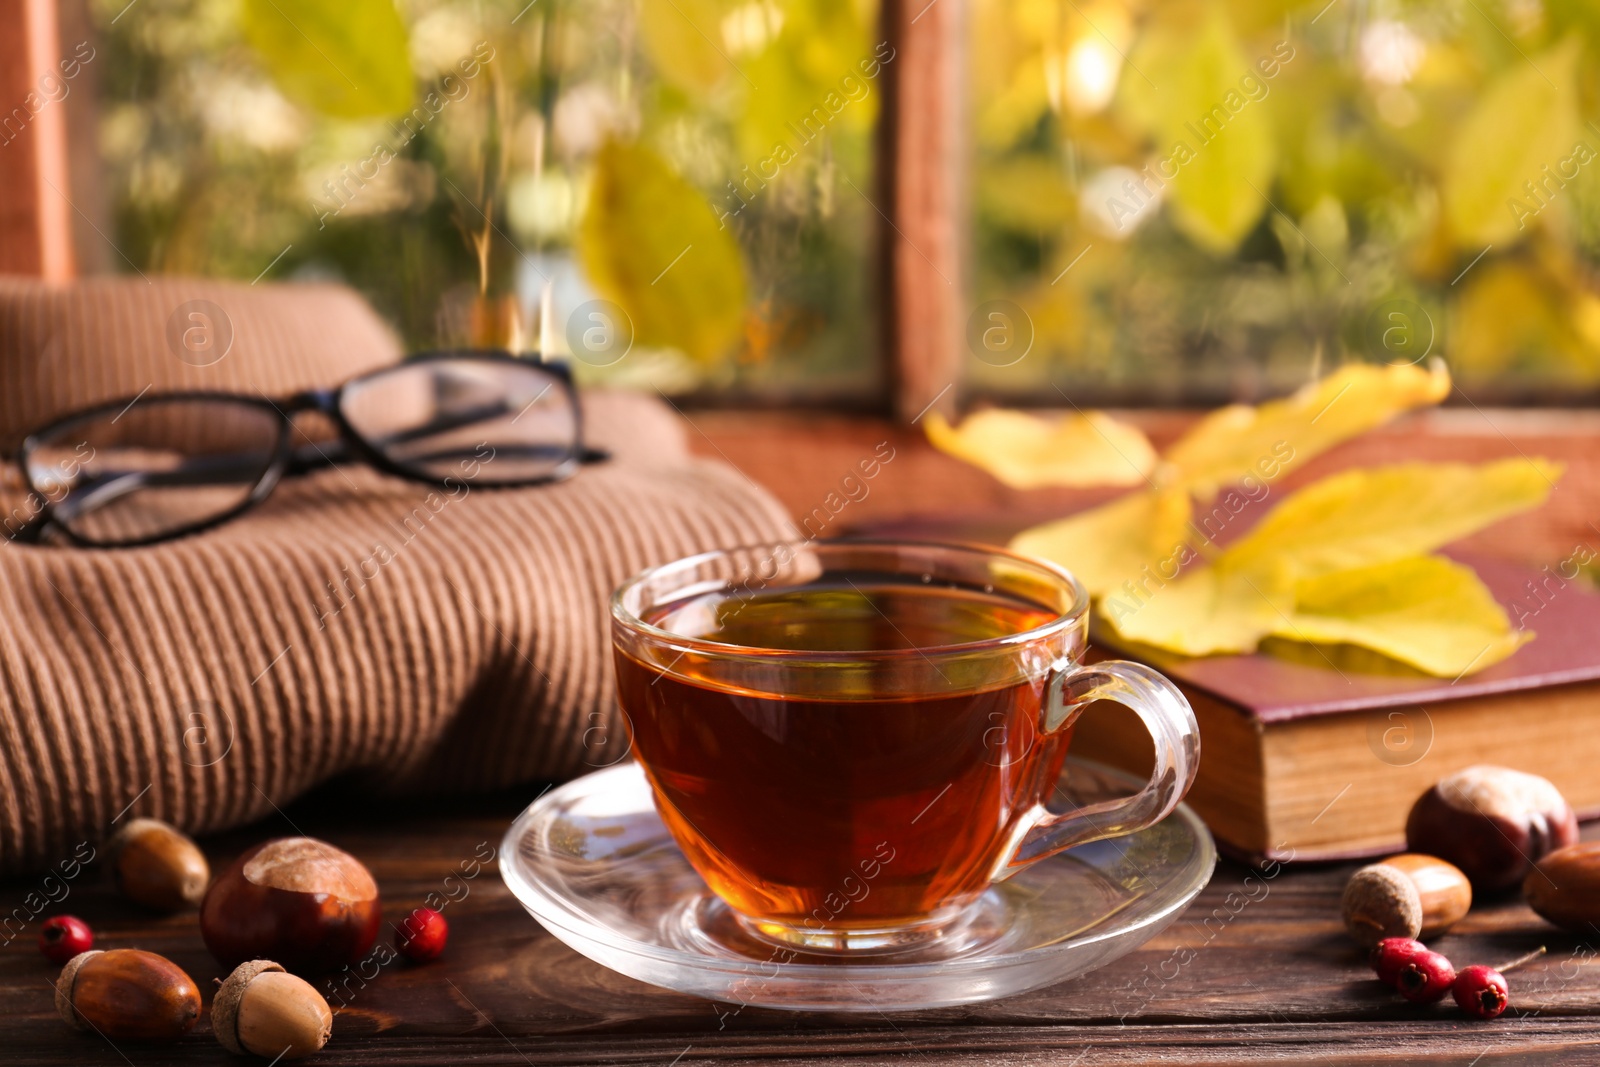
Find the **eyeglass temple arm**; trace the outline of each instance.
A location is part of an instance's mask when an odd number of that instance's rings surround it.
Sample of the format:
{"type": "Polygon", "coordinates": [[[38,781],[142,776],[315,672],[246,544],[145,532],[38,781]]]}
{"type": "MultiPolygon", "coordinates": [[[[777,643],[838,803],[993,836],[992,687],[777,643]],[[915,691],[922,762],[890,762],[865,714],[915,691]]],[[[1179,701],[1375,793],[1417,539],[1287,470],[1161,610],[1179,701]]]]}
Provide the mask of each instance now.
{"type": "MultiPolygon", "coordinates": [[[[171,470],[108,472],[84,478],[73,486],[74,492],[54,506],[55,516],[66,520],[103,506],[139,490],[149,488],[187,487],[255,481],[261,475],[261,458],[257,453],[191,458],[171,470]]],[[[288,472],[296,474],[333,466],[349,456],[344,442],[328,442],[326,446],[313,442],[294,450],[288,472]]],[[[49,514],[41,514],[24,523],[10,538],[21,543],[38,543],[51,520],[49,514]]],[[[412,459],[417,462],[477,456],[476,447],[435,450],[412,459]]],[[[578,458],[584,464],[609,460],[609,451],[582,446],[578,458]]],[[[535,445],[508,449],[502,446],[501,451],[539,455],[552,447],[535,445]]]]}
{"type": "MultiPolygon", "coordinates": [[[[241,454],[186,459],[178,468],[162,471],[109,472],[85,478],[72,488],[76,491],[56,508],[64,518],[102,506],[135,491],[146,488],[187,487],[255,481],[261,474],[261,457],[255,454],[241,454]]],[[[326,446],[314,442],[297,449],[291,458],[290,473],[300,473],[332,466],[349,457],[343,442],[329,442],[326,446]]],[[[432,461],[477,456],[476,448],[455,448],[438,450],[414,457],[414,461],[432,461]]],[[[611,458],[604,449],[582,448],[579,458],[584,463],[599,462],[611,458]]],[[[514,452],[540,455],[552,446],[533,445],[509,449],[514,452]]]]}

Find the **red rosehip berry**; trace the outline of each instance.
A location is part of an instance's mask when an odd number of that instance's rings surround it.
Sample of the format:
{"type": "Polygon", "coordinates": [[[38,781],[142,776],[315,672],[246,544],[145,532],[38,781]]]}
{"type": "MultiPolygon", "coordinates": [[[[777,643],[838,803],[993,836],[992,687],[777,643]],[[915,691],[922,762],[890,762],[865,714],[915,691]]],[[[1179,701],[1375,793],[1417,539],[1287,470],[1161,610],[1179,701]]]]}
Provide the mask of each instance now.
{"type": "Polygon", "coordinates": [[[1469,1014],[1479,1018],[1492,1019],[1503,1013],[1508,1005],[1508,985],[1504,976],[1492,967],[1481,965],[1474,965],[1463,969],[1456,977],[1451,988],[1455,1000],[1460,1007],[1469,1014]]]}
{"type": "Polygon", "coordinates": [[[437,958],[444,950],[448,935],[448,925],[442,914],[430,908],[422,907],[411,912],[396,929],[396,948],[412,962],[427,962],[437,958]]]}
{"type": "Polygon", "coordinates": [[[1416,1003],[1433,1003],[1439,1001],[1449,992],[1456,977],[1454,968],[1450,961],[1440,953],[1425,949],[1415,954],[1398,973],[1396,986],[1401,995],[1409,1001],[1416,1003]]]}
{"type": "Polygon", "coordinates": [[[90,927],[80,919],[69,915],[54,916],[42,924],[38,944],[42,954],[54,964],[64,964],[76,956],[92,948],[94,938],[90,927]]]}
{"type": "Polygon", "coordinates": [[[1401,972],[1418,953],[1430,951],[1421,942],[1408,938],[1388,938],[1379,942],[1371,951],[1369,961],[1379,980],[1392,987],[1397,987],[1401,972]]]}

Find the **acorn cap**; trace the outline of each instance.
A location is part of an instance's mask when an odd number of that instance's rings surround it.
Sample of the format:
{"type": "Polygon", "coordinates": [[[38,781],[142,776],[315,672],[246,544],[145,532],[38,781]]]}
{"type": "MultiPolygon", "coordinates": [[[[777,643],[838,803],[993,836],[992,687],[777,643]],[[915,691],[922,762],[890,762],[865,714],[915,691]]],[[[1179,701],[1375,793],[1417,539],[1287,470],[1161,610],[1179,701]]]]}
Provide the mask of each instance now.
{"type": "Polygon", "coordinates": [[[229,1051],[236,1054],[250,1054],[239,1041],[237,1025],[238,1010],[246,988],[255,977],[266,972],[284,972],[285,968],[275,962],[267,960],[252,960],[240,964],[222,983],[214,997],[212,1007],[212,1028],[219,1042],[229,1051]]]}
{"type": "Polygon", "coordinates": [[[78,1014],[73,1005],[73,994],[77,972],[85,962],[94,956],[101,954],[102,950],[88,950],[73,957],[65,964],[55,984],[55,1002],[58,1013],[63,1020],[76,1029],[86,1031],[90,1028],[78,1014]]]}

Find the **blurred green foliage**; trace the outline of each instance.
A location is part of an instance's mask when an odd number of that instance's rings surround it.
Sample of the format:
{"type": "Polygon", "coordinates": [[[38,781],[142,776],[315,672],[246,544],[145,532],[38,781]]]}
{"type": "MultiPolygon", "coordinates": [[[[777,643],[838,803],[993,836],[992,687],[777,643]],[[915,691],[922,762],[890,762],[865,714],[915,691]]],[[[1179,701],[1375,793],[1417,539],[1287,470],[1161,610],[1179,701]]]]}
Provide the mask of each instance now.
{"type": "Polygon", "coordinates": [[[1137,402],[1205,401],[1280,392],[1345,359],[1406,363],[1428,351],[1445,356],[1467,397],[1572,401],[1595,396],[1600,372],[1600,127],[1591,121],[1600,92],[1600,7],[1587,0],[1368,0],[1228,0],[974,0],[975,298],[1012,301],[1032,320],[1033,348],[1020,362],[972,360],[974,388],[1011,397],[1060,402],[1052,385],[1076,397],[1137,402]]]}
{"type": "Polygon", "coordinates": [[[115,214],[114,244],[139,269],[243,278],[340,278],[362,290],[414,348],[484,340],[484,321],[494,320],[496,339],[562,353],[575,309],[600,296],[630,313],[634,347],[626,359],[577,360],[579,375],[679,390],[714,389],[749,394],[866,395],[880,380],[870,315],[872,140],[880,98],[876,0],[409,0],[349,0],[333,6],[305,0],[145,0],[128,10],[121,0],[92,0],[105,48],[100,138],[115,214]],[[513,330],[496,318],[509,303],[519,308],[513,330]]]}
{"type": "MultiPolygon", "coordinates": [[[[873,141],[885,67],[898,59],[877,30],[876,0],[390,0],[140,0],[92,0],[105,43],[101,139],[120,252],[141,269],[242,277],[338,277],[363,290],[414,348],[471,339],[475,301],[508,300],[520,308],[521,343],[562,351],[573,310],[600,296],[629,310],[635,347],[625,360],[577,368],[585,378],[762,395],[866,396],[882,381],[872,321],[873,141]]],[[[1586,0],[971,0],[972,306],[1007,300],[1025,312],[1033,343],[1023,359],[972,359],[969,389],[1032,401],[1206,402],[1282,391],[1346,359],[1398,363],[1443,354],[1468,397],[1576,401],[1600,386],[1600,131],[1600,7],[1586,0]]]]}

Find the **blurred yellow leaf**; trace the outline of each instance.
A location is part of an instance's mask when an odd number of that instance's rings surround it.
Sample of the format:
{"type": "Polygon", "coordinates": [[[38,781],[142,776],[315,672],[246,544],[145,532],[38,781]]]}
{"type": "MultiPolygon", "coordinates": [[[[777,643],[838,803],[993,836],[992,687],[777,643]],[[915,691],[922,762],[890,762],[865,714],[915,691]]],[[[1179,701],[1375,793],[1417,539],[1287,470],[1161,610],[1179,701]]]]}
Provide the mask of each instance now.
{"type": "Polygon", "coordinates": [[[1302,5],[1296,0],[1230,0],[1227,9],[1234,26],[1242,33],[1276,30],[1280,35],[1286,19],[1302,5]]]}
{"type": "Polygon", "coordinates": [[[645,50],[658,74],[670,84],[692,94],[703,93],[715,87],[733,71],[732,64],[719,43],[724,6],[718,0],[639,0],[639,33],[645,50]]]}
{"type": "Polygon", "coordinates": [[[1068,486],[1131,485],[1143,480],[1156,463],[1155,451],[1142,432],[1099,411],[1047,419],[1004,409],[985,409],[968,417],[955,429],[937,412],[930,412],[925,420],[926,434],[935,447],[983,469],[1013,488],[1028,489],[1051,485],[1068,486]]]}
{"type": "Polygon", "coordinates": [[[859,62],[876,54],[881,59],[892,56],[894,49],[871,31],[876,25],[876,4],[846,0],[782,0],[779,4],[783,12],[783,36],[775,43],[791,53],[808,78],[818,85],[835,84],[859,62]]]}
{"type": "MultiPolygon", "coordinates": [[[[1546,180],[1545,166],[1553,170],[1573,153],[1580,130],[1577,96],[1577,66],[1581,42],[1573,37],[1552,50],[1529,60],[1516,60],[1486,88],[1458,129],[1444,168],[1443,180],[1446,214],[1459,243],[1470,248],[1511,240],[1526,232],[1530,220],[1540,209],[1541,201],[1533,197],[1525,182],[1537,187],[1546,180]]],[[[1546,187],[1540,197],[1556,196],[1554,187],[1546,187]]]]}
{"type": "Polygon", "coordinates": [[[1219,4],[1196,27],[1180,17],[1157,23],[1144,33],[1129,61],[1133,70],[1122,79],[1122,101],[1127,113],[1153,136],[1157,155],[1177,172],[1167,188],[1173,223],[1196,243],[1217,256],[1231,253],[1269,207],[1265,197],[1276,171],[1278,156],[1266,98],[1247,95],[1240,81],[1248,76],[1261,85],[1251,58],[1244,52],[1219,4]]]}
{"type": "Polygon", "coordinates": [[[1044,69],[1044,49],[1065,39],[1067,17],[1079,18],[1071,9],[1051,0],[974,0],[970,5],[970,39],[968,43],[970,82],[969,100],[973,109],[973,131],[978,145],[1000,149],[1008,148],[1037,129],[1041,119],[1050,113],[1050,94],[1044,69]]]}
{"type": "Polygon", "coordinates": [[[872,128],[882,95],[882,85],[896,56],[892,45],[869,38],[867,17],[848,0],[790,0],[767,9],[781,14],[767,24],[782,27],[746,65],[749,82],[736,122],[740,155],[759,174],[770,179],[774,170],[786,166],[794,156],[817,151],[816,143],[832,144],[842,132],[860,134],[872,128]]]}
{"type": "MultiPolygon", "coordinates": [[[[1373,470],[1352,470],[1326,478],[1287,498],[1249,533],[1204,567],[1184,571],[1175,581],[1140,569],[1135,580],[1100,582],[1099,614],[1124,638],[1188,655],[1247,652],[1272,635],[1304,642],[1344,642],[1370,648],[1436,674],[1455,675],[1510,655],[1528,637],[1512,634],[1504,614],[1469,570],[1447,561],[1417,557],[1544,500],[1560,467],[1545,461],[1516,459],[1475,466],[1459,464],[1411,464],[1373,470]]],[[[1031,540],[1013,546],[1073,565],[1064,556],[1095,535],[1110,539],[1130,533],[1111,524],[1095,530],[1091,512],[1073,538],[1054,544],[1030,530],[1031,540]]],[[[1134,571],[1131,560],[1114,557],[1109,561],[1123,575],[1134,571]]]]}
{"type": "Polygon", "coordinates": [[[1450,677],[1483,669],[1505,658],[1535,635],[1527,631],[1513,631],[1502,607],[1469,567],[1438,556],[1407,558],[1302,580],[1295,587],[1295,611],[1275,628],[1277,635],[1303,641],[1353,644],[1372,649],[1436,675],[1450,677]]]}
{"type": "Polygon", "coordinates": [[[406,27],[391,0],[342,0],[338,5],[306,0],[244,0],[240,18],[244,34],[286,95],[322,114],[345,119],[390,116],[406,110],[412,104],[414,87],[406,27]]]}
{"type": "Polygon", "coordinates": [[[978,140],[987,147],[1002,149],[1008,148],[1037,128],[1040,119],[1049,113],[1049,96],[1043,56],[1035,54],[1021,59],[1007,71],[1005,80],[992,91],[979,96],[976,102],[975,130],[978,140]]]}
{"type": "Polygon", "coordinates": [[[1453,332],[1452,358],[1464,380],[1476,381],[1535,367],[1549,384],[1593,382],[1600,374],[1600,323],[1596,316],[1595,298],[1585,289],[1577,267],[1568,263],[1540,264],[1519,256],[1480,265],[1461,284],[1453,332]]]}
{"type": "Polygon", "coordinates": [[[1275,571],[1249,574],[1206,567],[1188,572],[1162,587],[1152,588],[1149,594],[1109,593],[1100,604],[1101,616],[1124,638],[1191,656],[1254,652],[1261,639],[1272,633],[1294,607],[1293,585],[1275,571]]]}
{"type": "Polygon", "coordinates": [[[731,231],[720,227],[715,213],[700,192],[672,170],[660,156],[643,146],[611,141],[597,155],[587,209],[577,233],[577,252],[594,287],[628,312],[637,344],[678,348],[692,358],[708,364],[724,356],[741,334],[744,321],[746,286],[741,253],[731,231]]]}
{"type": "Polygon", "coordinates": [[[1563,468],[1547,460],[1516,458],[1483,464],[1415,463],[1345,471],[1323,479],[1287,497],[1244,537],[1230,545],[1214,563],[1221,570],[1268,573],[1286,565],[1297,580],[1418,556],[1466,536],[1499,520],[1543,503],[1563,468]]]}
{"type": "Polygon", "coordinates": [[[1511,260],[1484,263],[1465,280],[1457,306],[1452,357],[1468,380],[1501,374],[1526,356],[1553,354],[1561,349],[1562,320],[1550,290],[1527,265],[1511,260]]]}
{"type": "Polygon", "coordinates": [[[1125,581],[1142,581],[1147,567],[1155,573],[1157,582],[1168,580],[1193,555],[1187,548],[1190,499],[1187,491],[1133,492],[1105,505],[1026,530],[1009,543],[1014,551],[1050,560],[1072,571],[1092,595],[1098,596],[1119,590],[1125,581]]]}
{"type": "Polygon", "coordinates": [[[1440,402],[1450,393],[1450,376],[1441,362],[1429,367],[1350,364],[1288,397],[1257,406],[1231,405],[1208,414],[1167,450],[1162,459],[1174,468],[1173,481],[1187,486],[1205,499],[1222,487],[1251,480],[1270,481],[1337,444],[1365,432],[1410,409],[1440,402]]]}

